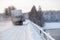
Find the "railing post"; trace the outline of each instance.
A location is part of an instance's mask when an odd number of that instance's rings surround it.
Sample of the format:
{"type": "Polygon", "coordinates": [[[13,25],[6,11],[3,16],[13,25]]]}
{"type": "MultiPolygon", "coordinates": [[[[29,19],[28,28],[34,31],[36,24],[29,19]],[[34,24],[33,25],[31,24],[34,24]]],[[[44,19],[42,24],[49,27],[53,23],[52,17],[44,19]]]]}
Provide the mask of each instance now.
{"type": "MultiPolygon", "coordinates": [[[[50,40],[52,39],[49,39],[47,36],[47,40],[50,40]]],[[[51,35],[48,33],[47,33],[47,34],[51,35]]]]}

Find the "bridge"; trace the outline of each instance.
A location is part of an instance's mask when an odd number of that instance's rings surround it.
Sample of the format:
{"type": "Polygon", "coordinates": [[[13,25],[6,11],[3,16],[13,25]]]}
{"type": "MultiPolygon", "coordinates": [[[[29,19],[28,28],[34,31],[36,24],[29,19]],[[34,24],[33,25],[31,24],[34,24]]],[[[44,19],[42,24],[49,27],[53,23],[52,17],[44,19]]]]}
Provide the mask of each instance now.
{"type": "Polygon", "coordinates": [[[31,21],[30,20],[26,20],[23,24],[24,25],[18,26],[17,24],[17,26],[12,24],[12,22],[11,21],[5,22],[1,22],[0,25],[0,40],[56,40],[54,38],[49,35],[49,33],[47,33],[40,27],[31,21]]]}

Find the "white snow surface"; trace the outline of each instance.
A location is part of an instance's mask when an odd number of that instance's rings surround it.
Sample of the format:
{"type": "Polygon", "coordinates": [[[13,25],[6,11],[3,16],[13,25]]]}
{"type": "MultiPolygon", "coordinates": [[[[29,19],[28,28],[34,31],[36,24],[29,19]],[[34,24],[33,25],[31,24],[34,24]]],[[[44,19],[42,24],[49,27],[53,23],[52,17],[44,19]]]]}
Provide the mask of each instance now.
{"type": "Polygon", "coordinates": [[[22,26],[17,26],[13,25],[11,21],[5,22],[0,22],[0,40],[42,40],[40,35],[34,30],[32,26],[29,22],[30,21],[26,20],[28,22],[24,22],[22,26]]]}
{"type": "Polygon", "coordinates": [[[45,23],[44,29],[56,29],[60,28],[60,22],[53,22],[49,23],[45,23]]]}

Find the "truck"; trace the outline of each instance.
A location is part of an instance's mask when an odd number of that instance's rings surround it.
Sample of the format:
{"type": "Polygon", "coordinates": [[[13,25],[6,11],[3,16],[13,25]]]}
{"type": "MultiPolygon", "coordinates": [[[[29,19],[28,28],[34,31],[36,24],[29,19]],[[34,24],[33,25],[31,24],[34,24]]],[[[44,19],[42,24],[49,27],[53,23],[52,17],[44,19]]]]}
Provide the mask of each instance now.
{"type": "Polygon", "coordinates": [[[24,20],[22,11],[20,10],[12,10],[11,13],[11,19],[14,25],[22,25],[24,20]]]}

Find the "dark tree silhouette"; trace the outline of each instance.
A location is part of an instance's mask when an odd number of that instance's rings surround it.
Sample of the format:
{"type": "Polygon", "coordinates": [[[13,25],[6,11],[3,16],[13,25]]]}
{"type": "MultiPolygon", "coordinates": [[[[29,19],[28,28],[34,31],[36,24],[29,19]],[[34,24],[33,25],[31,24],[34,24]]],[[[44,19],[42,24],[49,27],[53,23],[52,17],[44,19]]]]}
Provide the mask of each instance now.
{"type": "Polygon", "coordinates": [[[35,7],[36,6],[33,6],[30,13],[29,14],[29,19],[35,23],[36,23],[36,17],[35,19],[37,11],[35,7]]]}
{"type": "Polygon", "coordinates": [[[5,15],[8,15],[8,10],[9,9],[5,8],[5,15]]]}
{"type": "Polygon", "coordinates": [[[6,16],[11,16],[11,10],[15,10],[15,7],[13,6],[9,6],[9,7],[5,9],[5,12],[6,16]]]}
{"type": "Polygon", "coordinates": [[[44,20],[43,13],[40,6],[39,7],[38,14],[37,14],[39,18],[40,22],[40,26],[43,27],[44,25],[44,20]]]}
{"type": "Polygon", "coordinates": [[[33,6],[31,10],[31,12],[29,12],[29,19],[33,22],[42,27],[43,27],[44,22],[43,19],[44,21],[42,11],[40,7],[38,11],[37,11],[35,6],[33,6]]]}

